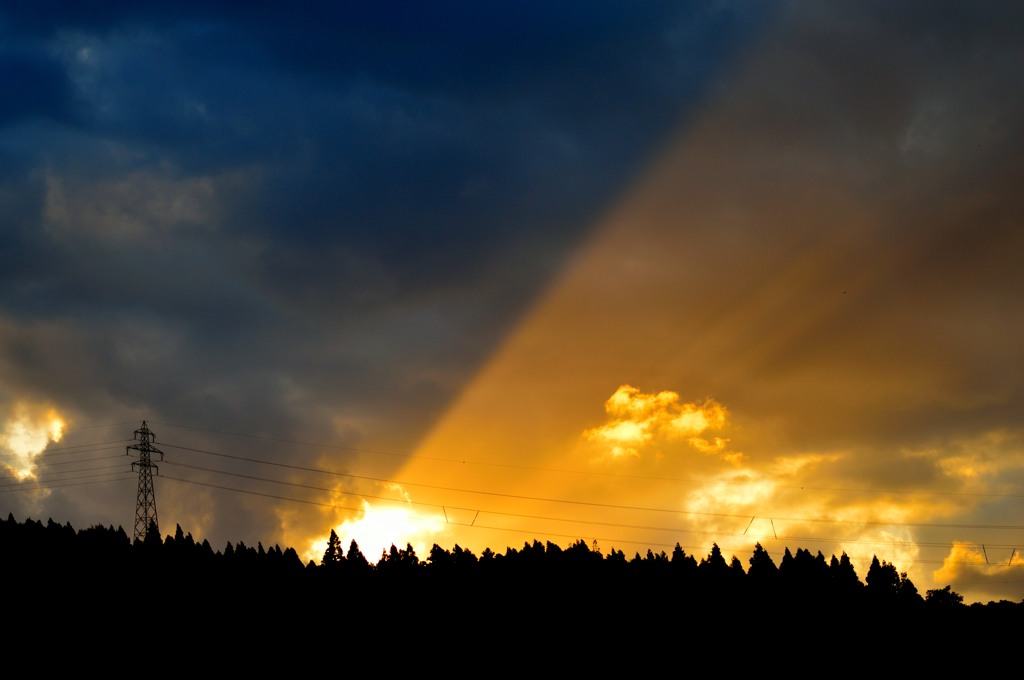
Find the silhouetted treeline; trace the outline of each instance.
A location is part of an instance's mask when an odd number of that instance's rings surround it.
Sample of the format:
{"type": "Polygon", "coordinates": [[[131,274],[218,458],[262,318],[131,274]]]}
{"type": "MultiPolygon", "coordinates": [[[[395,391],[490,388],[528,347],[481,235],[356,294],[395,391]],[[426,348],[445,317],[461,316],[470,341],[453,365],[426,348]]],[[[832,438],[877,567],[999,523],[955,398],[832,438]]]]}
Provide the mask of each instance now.
{"type": "Polygon", "coordinates": [[[187,622],[187,631],[212,633],[221,622],[254,630],[287,630],[290,635],[324,635],[327,630],[385,630],[410,636],[471,635],[478,639],[489,631],[547,636],[570,630],[595,644],[667,642],[684,633],[692,641],[718,634],[744,638],[747,645],[788,635],[830,644],[853,643],[852,631],[886,637],[888,626],[941,636],[994,633],[1024,623],[1024,600],[968,604],[950,586],[922,593],[893,564],[874,558],[862,581],[845,553],[837,557],[788,547],[778,564],[758,543],[745,565],[737,556],[726,559],[716,544],[704,557],[688,554],[677,544],[670,554],[650,550],[630,556],[615,548],[606,554],[580,540],[565,548],[536,540],[500,553],[487,549],[478,555],[457,545],[451,551],[435,544],[427,555],[417,555],[411,545],[386,551],[374,562],[366,558],[354,540],[345,546],[333,531],[321,561],[304,563],[294,549],[229,543],[220,551],[180,529],[162,539],[153,530],[145,541],[133,542],[122,528],[95,526],[79,531],[51,520],[18,522],[11,516],[0,524],[0,572],[6,584],[20,584],[35,591],[33,601],[44,606],[126,613],[157,612],[187,622]]]}

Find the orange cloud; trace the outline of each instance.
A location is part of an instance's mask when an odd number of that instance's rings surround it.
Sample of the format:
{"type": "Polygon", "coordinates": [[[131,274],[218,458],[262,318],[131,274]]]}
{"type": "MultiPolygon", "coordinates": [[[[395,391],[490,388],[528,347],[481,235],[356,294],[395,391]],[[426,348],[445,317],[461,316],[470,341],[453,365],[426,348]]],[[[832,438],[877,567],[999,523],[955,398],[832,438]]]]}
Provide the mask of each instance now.
{"type": "Polygon", "coordinates": [[[981,601],[988,599],[1005,599],[1005,583],[1018,581],[1022,562],[1021,555],[1015,548],[1007,552],[1005,548],[986,550],[985,546],[955,541],[941,568],[934,571],[932,575],[935,583],[951,585],[954,592],[971,592],[974,600],[981,601]]]}
{"type": "Polygon", "coordinates": [[[686,440],[697,451],[710,455],[719,454],[732,462],[738,462],[743,454],[727,451],[728,439],[716,436],[709,439],[701,436],[706,430],[719,430],[725,427],[727,420],[727,409],[710,398],[699,404],[682,402],[679,393],[666,390],[651,394],[644,393],[639,389],[630,385],[621,385],[605,403],[605,409],[611,420],[603,425],[585,430],[582,434],[586,439],[606,446],[613,458],[640,456],[643,449],[660,441],[686,440]]]}

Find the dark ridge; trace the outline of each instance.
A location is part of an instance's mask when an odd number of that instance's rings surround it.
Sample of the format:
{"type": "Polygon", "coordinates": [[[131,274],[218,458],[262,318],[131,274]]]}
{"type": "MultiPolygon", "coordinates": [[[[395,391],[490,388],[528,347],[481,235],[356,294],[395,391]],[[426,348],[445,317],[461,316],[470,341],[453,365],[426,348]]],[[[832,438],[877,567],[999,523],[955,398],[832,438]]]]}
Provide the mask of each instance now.
{"type": "MultiPolygon", "coordinates": [[[[845,553],[839,557],[787,549],[778,566],[759,544],[745,565],[735,555],[728,561],[716,545],[700,559],[678,546],[671,552],[628,555],[613,548],[607,555],[579,540],[566,548],[536,540],[500,553],[433,546],[426,557],[394,546],[372,564],[353,541],[345,547],[333,530],[321,563],[303,563],[294,549],[229,543],[220,551],[177,527],[173,536],[151,531],[145,540],[131,541],[123,528],[96,526],[77,531],[68,524],[27,520],[20,524],[11,515],[0,523],[0,573],[4,583],[24,588],[20,600],[8,601],[7,616],[23,631],[40,631],[56,624],[74,629],[81,640],[122,631],[136,637],[140,626],[206,652],[224,651],[229,639],[244,639],[247,646],[268,644],[278,651],[321,653],[324,645],[397,645],[396,654],[430,653],[443,645],[459,644],[497,655],[552,645],[607,655],[612,667],[649,653],[666,654],[683,645],[692,652],[712,653],[706,645],[735,646],[746,654],[809,646],[817,655],[891,655],[894,638],[956,641],[957,645],[989,644],[1024,624],[1024,601],[967,605],[949,586],[922,594],[896,566],[875,557],[862,582],[845,553]],[[114,622],[115,628],[97,626],[100,620],[114,622]]],[[[922,648],[913,668],[940,660],[935,649],[922,648]]]]}

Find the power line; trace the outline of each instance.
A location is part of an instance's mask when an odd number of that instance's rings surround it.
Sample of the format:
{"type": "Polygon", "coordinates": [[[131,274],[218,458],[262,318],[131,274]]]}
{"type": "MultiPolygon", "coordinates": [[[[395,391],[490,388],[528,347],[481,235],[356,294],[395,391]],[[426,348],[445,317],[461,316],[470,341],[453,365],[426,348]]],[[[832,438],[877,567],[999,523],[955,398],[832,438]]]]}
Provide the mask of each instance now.
{"type": "MultiPolygon", "coordinates": [[[[473,511],[489,515],[577,524],[662,532],[704,534],[709,532],[701,530],[611,522],[498,511],[481,508],[462,507],[453,505],[410,500],[308,485],[225,471],[178,463],[166,463],[171,465],[269,483],[309,490],[341,494],[408,505],[414,505],[445,509],[473,511]]],[[[954,544],[920,541],[883,541],[877,540],[867,541],[789,536],[788,540],[799,540],[853,544],[862,543],[874,545],[891,545],[895,546],[912,545],[920,547],[933,547],[950,548],[954,544]]],[[[739,537],[745,534],[718,531],[714,534],[739,537]]],[[[989,544],[993,547],[1003,549],[1015,548],[1014,544],[1001,545],[989,544]]],[[[274,496],[283,500],[301,500],[288,497],[274,496]]],[[[238,489],[228,489],[236,492],[247,493],[247,491],[238,489]]],[[[191,481],[175,477],[176,481],[188,482],[191,481]]]]}
{"type": "MultiPolygon", "coordinates": [[[[50,456],[36,456],[27,461],[21,457],[9,455],[0,455],[0,464],[6,465],[13,468],[19,468],[29,467],[36,468],[77,462],[76,461],[58,462],[49,460],[50,456]]],[[[64,451],[53,454],[53,456],[60,456],[79,455],[89,453],[94,453],[103,451],[114,450],[114,447],[105,446],[94,448],[84,448],[74,451],[64,451]]]]}
{"type": "MultiPolygon", "coordinates": [[[[394,480],[390,479],[345,473],[269,461],[264,461],[233,455],[163,443],[164,447],[169,447],[244,461],[303,471],[396,485],[454,492],[465,493],[532,501],[558,503],[585,506],[680,514],[680,511],[639,506],[627,506],[612,504],[528,496],[498,492],[492,492],[394,480]]],[[[748,515],[737,515],[713,513],[681,513],[713,517],[745,517],[748,515]]]]}
{"type": "MultiPolygon", "coordinates": [[[[433,503],[427,503],[307,485],[247,475],[176,463],[180,466],[218,474],[225,474],[242,478],[329,493],[339,493],[403,504],[472,511],[490,515],[559,522],[580,525],[629,529],[678,534],[682,533],[714,535],[740,538],[742,533],[685,529],[677,527],[667,527],[631,524],[504,512],[478,508],[469,508],[433,503]]],[[[928,547],[948,549],[952,547],[952,543],[871,540],[865,541],[815,537],[803,537],[791,536],[777,541],[804,541],[810,543],[850,544],[928,547]]],[[[352,507],[248,490],[165,476],[165,478],[187,483],[192,483],[234,492],[349,510],[359,510],[352,507]]],[[[990,544],[992,548],[1005,549],[1015,548],[1012,544],[1002,545],[990,544]]],[[[640,544],[660,545],[652,542],[633,541],[640,544]]],[[[531,532],[520,529],[505,529],[525,533],[531,532]]],[[[552,533],[535,531],[532,533],[547,534],[552,533]]],[[[916,561],[924,563],[929,560],[919,559],[916,561]]],[[[482,524],[474,528],[485,528],[482,524]]],[[[420,520],[428,518],[413,517],[420,520]]]]}
{"type": "MultiPolygon", "coordinates": [[[[579,533],[573,534],[475,524],[471,528],[515,533],[532,537],[543,536],[579,540],[585,538],[614,545],[631,544],[653,547],[672,548],[680,542],[664,543],[653,541],[643,541],[632,539],[614,539],[579,533]]],[[[336,509],[357,511],[361,509],[338,504],[241,489],[226,486],[162,475],[165,479],[254,496],[336,509]]],[[[908,541],[904,542],[888,541],[844,541],[836,539],[800,537],[788,537],[784,539],[776,539],[772,542],[784,543],[801,540],[811,543],[847,543],[872,545],[913,546],[929,545],[933,547],[950,548],[953,544],[920,544],[908,541]]],[[[539,519],[624,528],[639,528],[670,532],[699,533],[721,535],[721,532],[713,532],[650,527],[639,527],[600,522],[591,522],[549,517],[534,517],[539,519]]],[[[998,567],[1003,566],[998,564],[985,565],[969,561],[930,560],[918,557],[915,562],[923,564],[948,564],[998,567]]],[[[529,517],[485,510],[480,512],[487,514],[523,517],[529,517]]],[[[848,555],[851,559],[868,561],[868,556],[848,555]]],[[[434,518],[412,516],[411,520],[430,521],[434,518]]],[[[686,545],[691,552],[697,549],[705,549],[705,546],[686,545]]],[[[736,554],[736,550],[726,549],[722,552],[736,554]]],[[[1012,545],[990,547],[1012,548],[1012,545]]],[[[278,482],[282,484],[290,484],[286,482],[278,482]]],[[[1023,562],[1017,566],[1024,566],[1023,562]]]]}
{"type": "MultiPolygon", "coordinates": [[[[492,492],[411,482],[332,471],[323,469],[255,459],[205,450],[162,443],[163,446],[215,456],[295,470],[402,486],[426,488],[436,490],[483,495],[510,499],[565,504],[610,509],[664,513],[702,517],[711,517],[733,519],[748,519],[750,514],[716,513],[709,513],[643,506],[635,506],[530,496],[497,492],[492,492]]],[[[903,527],[910,528],[930,528],[1024,530],[1024,525],[961,525],[950,523],[928,523],[888,522],[810,518],[773,517],[781,521],[804,522],[818,522],[838,524],[903,527]]]]}
{"type": "Polygon", "coordinates": [[[308,504],[338,509],[357,511],[361,509],[319,501],[315,501],[248,490],[239,489],[210,483],[184,479],[166,475],[163,475],[162,478],[175,481],[228,491],[261,497],[308,504]]]}
{"type": "MultiPolygon", "coordinates": [[[[500,493],[397,481],[383,478],[342,473],[316,468],[266,461],[190,447],[163,444],[179,449],[254,463],[329,475],[340,476],[385,484],[395,484],[462,493],[469,493],[542,502],[563,503],[601,508],[726,518],[745,518],[749,515],[719,513],[701,513],[659,508],[545,498],[500,493]]],[[[820,518],[802,518],[780,517],[780,521],[854,524],[858,525],[927,528],[1020,530],[1024,527],[1012,525],[991,525],[981,524],[965,525],[950,523],[905,523],[839,520],[820,518]]],[[[588,524],[594,523],[587,520],[557,518],[517,513],[507,513],[483,510],[488,513],[520,518],[588,524]]],[[[412,502],[380,496],[318,487],[304,486],[309,489],[331,493],[343,493],[392,502],[412,502]]],[[[696,531],[677,528],[667,528],[628,524],[595,523],[626,528],[647,530],[700,533],[696,531]]],[[[200,470],[217,474],[226,474],[255,480],[304,487],[291,483],[192,466],[200,470]]],[[[449,504],[416,502],[416,504],[434,507],[481,511],[479,508],[462,508],[449,504]]],[[[105,445],[110,441],[68,448],[78,448],[105,445]]],[[[296,440],[282,440],[292,442],[296,440]]]]}
{"type": "MultiPolygon", "coordinates": [[[[124,465],[104,465],[65,470],[58,470],[43,474],[34,475],[26,479],[30,479],[40,486],[45,486],[44,482],[51,480],[55,480],[59,481],[68,478],[67,475],[74,475],[78,473],[91,472],[98,470],[112,470],[119,469],[127,474],[130,471],[124,469],[124,465]]],[[[13,487],[25,484],[25,482],[11,479],[0,484],[0,488],[13,487]]]]}
{"type": "Polygon", "coordinates": [[[119,440],[72,445],[57,447],[47,447],[43,453],[48,455],[68,453],[78,453],[73,449],[83,449],[95,447],[102,447],[115,448],[109,445],[117,445],[118,448],[131,442],[133,440],[119,439],[119,440]]]}
{"type": "MultiPolygon", "coordinates": [[[[671,477],[651,475],[638,475],[587,470],[570,470],[557,468],[477,461],[469,459],[455,459],[425,456],[421,454],[403,453],[330,444],[319,442],[241,433],[223,430],[152,421],[155,423],[183,429],[294,445],[388,456],[407,459],[465,465],[527,470],[540,472],[670,482],[688,482],[697,481],[692,477],[671,477]]],[[[944,491],[929,491],[873,488],[826,487],[799,485],[776,485],[780,489],[882,494],[939,496],[960,497],[1024,498],[1024,493],[1012,494],[944,491]]]]}
{"type": "Polygon", "coordinates": [[[97,461],[117,459],[121,459],[121,455],[117,455],[113,456],[105,456],[97,458],[93,458],[74,460],[51,462],[37,462],[32,465],[34,470],[53,468],[70,465],[75,465],[97,461]]]}
{"type": "MultiPolygon", "coordinates": [[[[135,476],[126,471],[123,476],[102,480],[97,480],[86,482],[77,482],[73,480],[88,479],[105,475],[86,475],[79,477],[74,477],[67,480],[57,480],[58,483],[49,482],[43,487],[36,485],[31,485],[24,483],[13,485],[9,488],[0,487],[0,493],[28,493],[37,492],[42,488],[50,489],[77,486],[90,485],[112,481],[120,481],[132,479],[135,476]]],[[[113,473],[103,473],[106,475],[113,473]]]]}

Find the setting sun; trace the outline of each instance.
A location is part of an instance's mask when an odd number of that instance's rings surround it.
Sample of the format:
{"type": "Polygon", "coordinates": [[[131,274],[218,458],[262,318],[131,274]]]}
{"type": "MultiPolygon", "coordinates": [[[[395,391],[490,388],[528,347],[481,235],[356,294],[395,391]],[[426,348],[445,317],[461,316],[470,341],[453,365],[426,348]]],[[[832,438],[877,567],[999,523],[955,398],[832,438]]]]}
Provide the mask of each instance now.
{"type": "MultiPolygon", "coordinates": [[[[353,519],[347,519],[334,528],[346,552],[351,542],[355,541],[361,553],[373,563],[393,545],[403,550],[407,544],[412,545],[420,558],[424,559],[433,544],[445,530],[444,519],[418,512],[407,506],[382,508],[373,506],[364,499],[360,515],[353,519]]],[[[322,558],[327,544],[326,540],[318,540],[311,545],[305,558],[318,563],[322,558]]]]}

